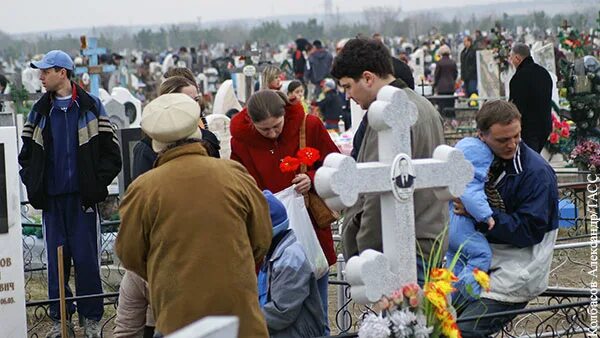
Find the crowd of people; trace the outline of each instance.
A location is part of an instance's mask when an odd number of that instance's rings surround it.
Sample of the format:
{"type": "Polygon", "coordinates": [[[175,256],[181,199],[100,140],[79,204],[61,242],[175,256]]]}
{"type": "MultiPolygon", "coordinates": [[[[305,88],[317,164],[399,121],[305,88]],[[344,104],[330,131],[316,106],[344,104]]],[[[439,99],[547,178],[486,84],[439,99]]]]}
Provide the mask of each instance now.
{"type": "MultiPolygon", "coordinates": [[[[278,65],[264,66],[258,90],[249,97],[242,110],[231,114],[231,160],[221,159],[219,141],[202,120],[202,91],[194,75],[198,54],[181,48],[177,58],[185,64],[165,72],[156,97],[144,106],[141,127],[145,137],[134,147],[133,180],[119,206],[121,223],[114,249],[127,270],[121,282],[114,334],[118,337],[158,337],[169,334],[207,315],[235,315],[240,319],[239,337],[315,337],[329,334],[328,305],[328,273],[317,277],[289,222],[288,211],[274,194],[291,187],[300,195],[315,193],[314,176],[328,154],[340,152],[327,130],[340,130],[341,121],[350,128],[350,99],[367,112],[354,131],[352,157],[359,163],[378,162],[378,133],[369,123],[369,110],[381,88],[392,85],[402,91],[418,109],[418,119],[411,129],[411,159],[431,158],[436,147],[445,143],[442,117],[454,101],[440,100],[437,107],[414,91],[415,82],[405,57],[394,58],[380,35],[369,38],[355,38],[338,45],[334,56],[319,40],[298,39],[293,52],[293,75],[289,79],[278,65]],[[282,171],[282,162],[305,146],[321,154],[304,168],[282,171]]],[[[518,70],[512,81],[510,102],[499,100],[484,103],[476,114],[477,136],[462,140],[457,146],[475,166],[475,176],[464,195],[449,205],[437,200],[433,191],[421,190],[414,192],[415,231],[419,253],[417,259],[418,283],[423,286],[428,271],[436,267],[428,264],[437,240],[449,223],[449,235],[440,246],[452,257],[464,245],[455,275],[468,275],[476,268],[490,272],[492,290],[475,299],[464,290],[475,287],[474,280],[464,279],[453,296],[458,318],[523,308],[546,288],[558,220],[558,196],[555,172],[539,154],[549,132],[545,128],[551,116],[547,73],[531,59],[527,45],[517,43],[513,45],[509,60],[518,70]]],[[[71,79],[75,63],[64,51],[52,51],[30,66],[41,70],[40,78],[47,91],[30,112],[23,133],[23,146],[19,155],[20,173],[32,206],[43,210],[49,281],[48,298],[58,299],[57,246],[66,245],[66,284],[70,275],[71,258],[75,269],[77,296],[102,293],[98,252],[99,230],[97,204],[107,197],[107,188],[122,167],[117,136],[99,99],[90,95],[71,79]]],[[[380,197],[367,195],[342,212],[342,252],[346,260],[368,249],[382,250],[380,197]]],[[[440,45],[432,83],[438,95],[454,94],[459,73],[466,93],[474,93],[476,86],[474,47],[482,41],[466,35],[459,70],[448,45],[440,45]]],[[[78,311],[87,338],[99,338],[103,311],[101,298],[68,303],[68,317],[78,311]]],[[[499,330],[512,316],[459,323],[463,337],[484,337],[499,330]]],[[[337,259],[331,227],[318,224],[309,210],[313,230],[330,267],[337,259]]],[[[61,337],[57,304],[49,308],[54,324],[47,337],[61,337]]]]}

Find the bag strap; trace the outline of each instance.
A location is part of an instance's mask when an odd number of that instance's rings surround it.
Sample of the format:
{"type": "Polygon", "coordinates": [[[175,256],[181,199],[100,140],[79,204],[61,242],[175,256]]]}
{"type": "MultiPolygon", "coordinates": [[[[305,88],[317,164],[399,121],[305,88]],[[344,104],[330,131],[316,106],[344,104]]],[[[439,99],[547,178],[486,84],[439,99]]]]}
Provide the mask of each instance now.
{"type": "MultiPolygon", "coordinates": [[[[299,136],[299,149],[305,148],[306,146],[306,120],[307,116],[305,113],[304,116],[300,129],[299,136]]],[[[300,173],[304,173],[307,171],[307,167],[305,164],[301,164],[300,169],[300,173]]]]}

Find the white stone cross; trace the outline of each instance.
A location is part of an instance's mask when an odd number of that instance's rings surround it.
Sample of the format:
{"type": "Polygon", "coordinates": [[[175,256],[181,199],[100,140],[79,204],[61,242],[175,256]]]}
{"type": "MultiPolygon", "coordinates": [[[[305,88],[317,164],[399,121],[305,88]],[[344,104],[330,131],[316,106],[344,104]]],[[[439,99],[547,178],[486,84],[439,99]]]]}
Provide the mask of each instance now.
{"type": "Polygon", "coordinates": [[[466,184],[473,179],[473,167],[464,157],[461,151],[445,145],[437,146],[431,159],[410,160],[411,147],[410,128],[416,121],[418,116],[417,108],[408,98],[405,92],[390,86],[385,86],[379,91],[376,101],[371,104],[369,111],[369,123],[378,133],[379,162],[356,163],[353,158],[339,154],[331,154],[327,156],[322,167],[317,172],[315,178],[315,186],[319,194],[331,208],[338,210],[355,204],[360,194],[380,194],[381,204],[383,254],[373,250],[366,250],[357,257],[351,257],[346,266],[346,276],[352,288],[353,299],[360,304],[373,303],[408,283],[417,281],[413,190],[432,189],[439,200],[449,200],[462,194],[466,184]]]}

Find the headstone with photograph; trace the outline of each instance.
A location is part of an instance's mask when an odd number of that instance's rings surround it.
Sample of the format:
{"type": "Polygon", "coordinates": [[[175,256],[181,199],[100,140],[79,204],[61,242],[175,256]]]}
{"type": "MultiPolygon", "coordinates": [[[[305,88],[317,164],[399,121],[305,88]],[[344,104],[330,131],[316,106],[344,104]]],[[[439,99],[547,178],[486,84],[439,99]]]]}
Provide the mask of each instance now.
{"type": "Polygon", "coordinates": [[[0,337],[27,337],[27,325],[25,307],[25,292],[22,239],[22,227],[21,223],[19,183],[17,159],[16,127],[0,127],[0,337]]]}

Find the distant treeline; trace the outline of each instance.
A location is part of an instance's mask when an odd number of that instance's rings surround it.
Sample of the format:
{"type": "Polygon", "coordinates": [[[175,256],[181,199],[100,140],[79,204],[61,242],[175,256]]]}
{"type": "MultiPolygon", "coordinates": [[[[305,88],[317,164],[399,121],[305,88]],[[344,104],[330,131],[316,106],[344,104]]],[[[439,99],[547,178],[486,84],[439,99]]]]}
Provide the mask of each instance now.
{"type": "MultiPolygon", "coordinates": [[[[549,16],[543,11],[522,15],[492,15],[477,17],[456,17],[450,21],[441,21],[438,14],[424,13],[400,19],[400,10],[388,7],[373,7],[363,11],[364,20],[360,23],[344,23],[333,15],[323,23],[312,18],[304,22],[298,21],[285,26],[278,21],[266,21],[250,29],[238,24],[233,24],[218,28],[196,28],[189,25],[173,25],[155,30],[143,29],[134,34],[113,34],[109,36],[100,33],[98,44],[111,50],[118,50],[135,48],[152,51],[160,51],[170,48],[177,48],[181,46],[196,47],[202,42],[209,44],[222,42],[228,45],[239,46],[246,42],[258,41],[262,45],[268,44],[275,45],[294,41],[299,34],[310,40],[317,39],[332,41],[355,36],[360,34],[368,36],[377,31],[385,36],[403,36],[415,41],[433,33],[446,34],[461,32],[468,29],[472,32],[476,30],[488,31],[498,25],[514,32],[518,26],[536,29],[542,35],[546,29],[552,29],[553,33],[566,19],[570,26],[582,30],[598,28],[598,12],[587,11],[549,16]]],[[[15,39],[0,31],[0,55],[9,58],[28,56],[45,52],[52,49],[59,49],[75,51],[79,48],[79,36],[52,37],[46,34],[40,36],[35,42],[15,39]]]]}

